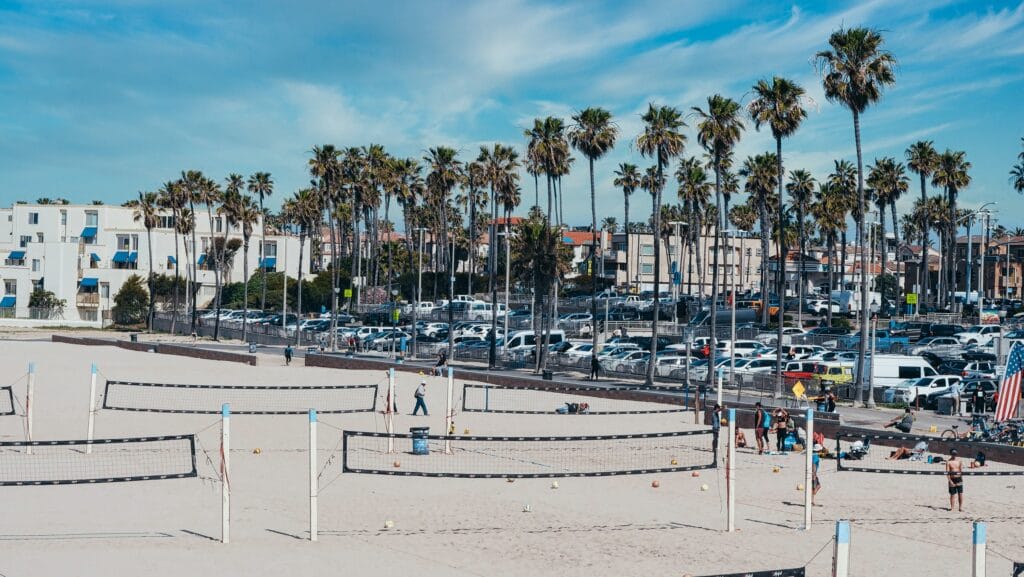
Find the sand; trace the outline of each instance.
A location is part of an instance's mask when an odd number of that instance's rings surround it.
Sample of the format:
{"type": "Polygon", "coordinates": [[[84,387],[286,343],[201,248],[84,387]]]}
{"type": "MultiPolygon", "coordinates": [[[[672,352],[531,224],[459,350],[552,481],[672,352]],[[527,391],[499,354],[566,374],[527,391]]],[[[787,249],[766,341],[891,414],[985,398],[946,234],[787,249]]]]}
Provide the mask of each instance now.
{"type": "MultiPolygon", "coordinates": [[[[363,575],[695,575],[808,566],[810,575],[828,575],[830,570],[835,519],[852,519],[852,575],[966,575],[970,573],[971,520],[989,523],[989,575],[1010,575],[1010,558],[1024,560],[1024,515],[1018,502],[1020,477],[967,478],[967,512],[948,512],[944,478],[836,472],[834,463],[823,463],[820,501],[811,530],[802,532],[803,455],[760,456],[741,449],[737,458],[737,534],[725,533],[725,485],[723,471],[600,478],[565,478],[553,490],[549,479],[442,479],[341,474],[337,460],[325,463],[340,438],[336,428],[383,431],[380,414],[322,416],[319,445],[323,472],[320,502],[320,542],[308,542],[307,418],[303,416],[236,416],[232,418],[232,543],[220,544],[220,487],[206,453],[199,452],[200,479],[75,486],[0,487],[0,573],[8,577],[27,575],[276,575],[297,573],[363,575]]],[[[383,384],[385,373],[284,366],[280,358],[266,356],[257,367],[122,350],[49,343],[31,334],[0,343],[1,385],[18,380],[30,360],[36,362],[35,439],[83,438],[86,433],[90,362],[110,379],[229,384],[383,384]]],[[[473,435],[567,435],[651,432],[693,429],[693,413],[607,416],[503,415],[457,414],[457,432],[469,427],[473,435]]],[[[220,431],[216,416],[100,411],[96,426],[96,437],[199,433],[200,442],[215,463],[220,431]]],[[[408,417],[417,376],[399,373],[397,431],[420,425],[443,431],[445,380],[431,378],[428,388],[429,417],[408,417]]],[[[0,416],[0,438],[22,440],[21,420],[0,416]]],[[[24,379],[14,389],[24,395],[24,379]]]]}

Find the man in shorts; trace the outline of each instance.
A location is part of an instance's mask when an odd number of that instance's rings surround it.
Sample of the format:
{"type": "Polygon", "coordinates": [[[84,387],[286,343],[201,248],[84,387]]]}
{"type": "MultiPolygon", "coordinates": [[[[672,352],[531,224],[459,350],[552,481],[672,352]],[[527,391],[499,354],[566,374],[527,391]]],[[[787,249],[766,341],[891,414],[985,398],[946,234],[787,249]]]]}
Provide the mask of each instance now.
{"type": "Polygon", "coordinates": [[[770,415],[763,408],[760,402],[755,403],[754,420],[755,439],[757,444],[758,454],[763,454],[766,449],[768,441],[768,430],[765,424],[767,420],[770,424],[770,415]]]}
{"type": "Polygon", "coordinates": [[[812,506],[818,506],[815,502],[815,498],[821,487],[818,473],[820,464],[820,452],[824,449],[819,443],[813,446],[814,453],[812,459],[812,496],[811,498],[812,506]]]}
{"type": "Polygon", "coordinates": [[[950,451],[950,458],[946,463],[945,467],[948,483],[948,488],[950,499],[950,511],[953,510],[954,504],[958,504],[959,511],[963,512],[963,480],[962,461],[958,460],[958,452],[954,449],[950,451]]]}

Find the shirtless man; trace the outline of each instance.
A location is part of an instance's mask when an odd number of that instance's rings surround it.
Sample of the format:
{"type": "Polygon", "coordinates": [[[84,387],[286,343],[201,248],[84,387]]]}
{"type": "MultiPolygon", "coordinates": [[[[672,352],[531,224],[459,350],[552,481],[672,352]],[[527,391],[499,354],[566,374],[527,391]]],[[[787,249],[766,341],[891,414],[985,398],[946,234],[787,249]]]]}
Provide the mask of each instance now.
{"type": "Polygon", "coordinates": [[[958,458],[957,451],[954,449],[950,451],[950,458],[946,463],[945,468],[948,481],[948,486],[950,498],[950,510],[951,512],[958,501],[959,511],[963,512],[963,478],[962,463],[958,458]]]}

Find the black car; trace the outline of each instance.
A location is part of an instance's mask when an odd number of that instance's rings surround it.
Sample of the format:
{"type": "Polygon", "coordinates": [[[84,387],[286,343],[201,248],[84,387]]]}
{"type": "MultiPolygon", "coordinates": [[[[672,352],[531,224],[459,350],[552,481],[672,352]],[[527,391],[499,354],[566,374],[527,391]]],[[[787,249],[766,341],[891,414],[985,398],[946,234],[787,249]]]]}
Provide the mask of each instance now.
{"type": "Polygon", "coordinates": [[[932,324],[927,327],[922,327],[921,334],[921,338],[936,336],[954,336],[964,330],[962,326],[954,324],[932,324]]]}
{"type": "Polygon", "coordinates": [[[967,365],[969,361],[961,360],[952,360],[943,360],[936,369],[938,374],[947,375],[959,375],[967,365]]]}

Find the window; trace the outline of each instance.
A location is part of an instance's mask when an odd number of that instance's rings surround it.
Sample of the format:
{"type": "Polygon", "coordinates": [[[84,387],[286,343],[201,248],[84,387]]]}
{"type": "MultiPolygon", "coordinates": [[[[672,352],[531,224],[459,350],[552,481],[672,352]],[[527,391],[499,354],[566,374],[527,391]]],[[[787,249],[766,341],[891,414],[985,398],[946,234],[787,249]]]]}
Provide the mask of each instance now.
{"type": "Polygon", "coordinates": [[[30,242],[31,242],[32,238],[31,236],[24,236],[24,235],[20,237],[20,239],[19,246],[22,248],[26,248],[30,242]]]}
{"type": "Polygon", "coordinates": [[[17,295],[17,281],[12,279],[4,280],[5,292],[6,295],[17,295]]]}
{"type": "Polygon", "coordinates": [[[67,225],[67,211],[65,210],[61,210],[60,212],[61,218],[61,222],[60,220],[61,225],[67,225]]]}
{"type": "Polygon", "coordinates": [[[171,215],[169,216],[163,215],[158,217],[158,221],[157,228],[167,229],[171,229],[175,228],[175,216],[171,215]]]}
{"type": "Polygon", "coordinates": [[[130,250],[130,243],[131,239],[129,235],[117,235],[116,240],[117,250],[122,251],[130,250]]]}
{"type": "Polygon", "coordinates": [[[202,248],[201,253],[208,253],[209,239],[210,238],[204,237],[202,238],[201,239],[201,246],[202,248]]]}
{"type": "Polygon", "coordinates": [[[100,288],[100,292],[101,298],[109,298],[110,288],[109,283],[101,283],[100,288]]]}
{"type": "Polygon", "coordinates": [[[89,309],[79,308],[78,312],[80,319],[84,321],[98,321],[98,311],[94,309],[89,309]]]}
{"type": "Polygon", "coordinates": [[[37,241],[39,243],[43,243],[44,241],[44,233],[40,232],[38,233],[36,233],[37,241]]]}
{"type": "Polygon", "coordinates": [[[166,266],[167,270],[174,270],[176,266],[173,256],[168,256],[166,266]]]}
{"type": "Polygon", "coordinates": [[[215,232],[219,233],[223,232],[223,223],[222,219],[218,217],[214,222],[215,226],[215,232]]]}
{"type": "Polygon", "coordinates": [[[88,227],[94,227],[98,226],[98,211],[85,211],[86,221],[85,225],[88,227]]]}
{"type": "Polygon", "coordinates": [[[136,251],[138,251],[139,245],[139,235],[135,234],[131,235],[132,246],[131,250],[136,251]]]}
{"type": "Polygon", "coordinates": [[[277,258],[277,241],[269,241],[264,244],[264,253],[267,258],[277,258]]]}
{"type": "Polygon", "coordinates": [[[33,285],[33,291],[41,291],[45,290],[45,283],[43,278],[42,278],[32,281],[33,285]]]}
{"type": "Polygon", "coordinates": [[[40,259],[32,259],[32,272],[39,272],[41,267],[41,263],[40,259]]]}
{"type": "Polygon", "coordinates": [[[624,242],[618,242],[613,244],[613,250],[618,251],[625,251],[626,249],[626,243],[624,242]]]}
{"type": "Polygon", "coordinates": [[[39,212],[29,212],[28,215],[28,225],[39,225],[39,212]]]}
{"type": "Polygon", "coordinates": [[[641,265],[641,273],[647,275],[653,274],[654,270],[654,265],[645,263],[641,265]]]}
{"type": "Polygon", "coordinates": [[[654,255],[654,248],[653,244],[643,244],[640,248],[640,255],[645,256],[650,256],[654,255]]]}
{"type": "Polygon", "coordinates": [[[760,257],[762,256],[762,252],[760,248],[756,249],[755,250],[755,256],[760,257]]]}

